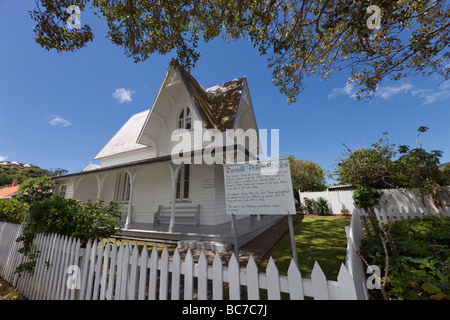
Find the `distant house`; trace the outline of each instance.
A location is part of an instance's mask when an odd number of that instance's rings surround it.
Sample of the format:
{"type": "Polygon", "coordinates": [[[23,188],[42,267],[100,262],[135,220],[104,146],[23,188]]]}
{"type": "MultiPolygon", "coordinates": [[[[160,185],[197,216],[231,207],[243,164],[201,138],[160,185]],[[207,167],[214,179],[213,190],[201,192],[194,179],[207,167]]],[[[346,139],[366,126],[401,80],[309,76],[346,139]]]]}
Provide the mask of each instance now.
{"type": "Polygon", "coordinates": [[[19,180],[15,179],[12,184],[11,187],[7,187],[2,189],[0,189],[0,199],[11,199],[11,198],[18,190],[20,186],[19,187],[18,181],[19,180]]]}
{"type": "MultiPolygon", "coordinates": [[[[210,164],[194,162],[177,164],[172,161],[171,155],[175,146],[180,144],[181,137],[185,131],[200,136],[200,145],[194,146],[193,151],[186,156],[192,159],[211,142],[202,141],[203,133],[208,129],[214,129],[221,134],[224,140],[228,129],[254,129],[258,132],[252,103],[246,77],[241,77],[207,89],[203,88],[186,70],[171,61],[151,108],[133,115],[99,152],[93,160],[99,160],[101,164],[90,164],[81,172],[54,177],[57,192],[68,198],[75,198],[83,201],[101,199],[106,202],[113,201],[123,205],[122,223],[124,236],[169,240],[201,242],[205,241],[227,243],[232,242],[230,216],[226,214],[225,205],[224,176],[222,164],[210,164]],[[174,202],[175,220],[166,218],[172,211],[174,202]]],[[[239,218],[238,223],[239,243],[243,244],[274,224],[280,218],[269,216],[259,217],[256,211],[254,216],[239,218]]],[[[251,146],[239,144],[233,140],[233,148],[224,148],[223,157],[244,155],[246,159],[256,158],[257,150],[253,150],[251,146]]]]}
{"type": "Polygon", "coordinates": [[[22,164],[16,161],[2,161],[4,162],[0,162],[0,165],[3,166],[20,167],[22,164]]]}
{"type": "Polygon", "coordinates": [[[33,166],[29,164],[23,164],[16,161],[2,161],[4,162],[0,162],[0,166],[4,166],[17,167],[31,168],[33,166]]]}
{"type": "Polygon", "coordinates": [[[9,166],[16,167],[20,167],[21,165],[22,164],[16,161],[12,161],[8,163],[9,166]]]}

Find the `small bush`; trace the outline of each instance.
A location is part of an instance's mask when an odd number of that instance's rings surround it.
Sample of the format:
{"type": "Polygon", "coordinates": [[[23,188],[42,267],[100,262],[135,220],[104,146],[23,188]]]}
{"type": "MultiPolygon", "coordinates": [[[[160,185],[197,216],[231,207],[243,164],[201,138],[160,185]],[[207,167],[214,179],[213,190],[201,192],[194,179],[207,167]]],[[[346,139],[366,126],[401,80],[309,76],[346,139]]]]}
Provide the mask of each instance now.
{"type": "Polygon", "coordinates": [[[328,215],[330,214],[330,210],[329,205],[327,200],[321,197],[320,197],[316,200],[315,205],[316,203],[316,211],[318,215],[322,215],[323,216],[328,215]]]}
{"type": "Polygon", "coordinates": [[[29,209],[27,223],[22,234],[17,240],[23,242],[23,246],[19,251],[29,257],[31,261],[18,267],[17,272],[28,271],[33,273],[34,265],[39,253],[33,246],[33,239],[38,233],[49,234],[54,233],[79,239],[82,245],[85,246],[89,240],[101,239],[110,237],[116,234],[121,214],[119,210],[119,205],[113,202],[106,206],[103,205],[103,201],[99,200],[95,202],[90,201],[84,204],[75,199],[66,199],[60,196],[56,196],[32,204],[29,209]]]}
{"type": "Polygon", "coordinates": [[[342,204],[341,214],[345,216],[350,216],[351,214],[349,210],[348,210],[344,204],[342,204]]]}
{"type": "Polygon", "coordinates": [[[305,203],[304,210],[305,208],[304,212],[307,214],[311,214],[315,213],[315,211],[316,203],[314,199],[310,199],[306,197],[304,199],[305,203]]]}

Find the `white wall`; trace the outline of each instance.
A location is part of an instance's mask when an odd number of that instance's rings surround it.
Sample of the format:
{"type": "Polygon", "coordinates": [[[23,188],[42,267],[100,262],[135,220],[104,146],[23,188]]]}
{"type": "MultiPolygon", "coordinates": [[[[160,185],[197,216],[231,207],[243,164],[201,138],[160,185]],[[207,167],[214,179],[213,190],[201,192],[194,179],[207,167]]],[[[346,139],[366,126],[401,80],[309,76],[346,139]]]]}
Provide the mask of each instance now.
{"type": "Polygon", "coordinates": [[[215,190],[215,201],[216,219],[216,223],[219,224],[231,221],[231,217],[226,214],[225,190],[224,187],[224,180],[223,165],[214,165],[215,190]]]}
{"type": "MultiPolygon", "coordinates": [[[[422,196],[419,191],[402,189],[383,189],[383,194],[379,202],[379,208],[394,210],[397,207],[400,211],[403,207],[406,211],[418,209],[424,207],[422,200],[422,196]]],[[[340,214],[343,204],[351,213],[355,208],[352,197],[353,195],[353,191],[324,191],[322,192],[299,192],[300,198],[303,205],[305,204],[305,198],[314,199],[321,197],[328,201],[332,210],[333,214],[340,214]]],[[[441,188],[441,195],[443,202],[450,206],[450,186],[441,188]]],[[[425,195],[424,199],[426,208],[435,210],[436,209],[432,203],[428,195],[425,195]]]]}
{"type": "Polygon", "coordinates": [[[83,177],[77,188],[73,194],[73,197],[83,202],[87,202],[89,200],[95,201],[97,199],[97,195],[98,183],[96,178],[93,174],[89,176],[83,177]]]}
{"type": "Polygon", "coordinates": [[[158,166],[152,166],[139,169],[135,183],[133,197],[133,204],[132,221],[136,222],[153,223],[153,215],[157,210],[159,205],[167,205],[170,203],[171,195],[171,177],[169,167],[166,165],[162,165],[158,166]]]}
{"type": "MultiPolygon", "coordinates": [[[[153,217],[159,205],[168,206],[171,204],[171,194],[172,190],[171,181],[171,176],[168,164],[157,166],[150,166],[139,169],[135,183],[133,199],[133,211],[132,222],[138,222],[153,223],[153,217]]],[[[185,204],[194,205],[200,204],[200,225],[214,225],[217,223],[218,215],[225,215],[225,210],[221,211],[217,211],[215,205],[216,198],[215,193],[215,188],[204,188],[204,179],[214,179],[215,175],[214,166],[202,165],[191,165],[190,200],[185,204]]],[[[215,186],[220,188],[223,183],[223,178],[221,183],[215,180],[215,186]]]]}
{"type": "Polygon", "coordinates": [[[125,152],[110,156],[102,158],[101,161],[101,166],[104,167],[112,166],[120,164],[127,163],[135,161],[144,160],[156,157],[156,150],[146,147],[141,149],[125,152]]]}

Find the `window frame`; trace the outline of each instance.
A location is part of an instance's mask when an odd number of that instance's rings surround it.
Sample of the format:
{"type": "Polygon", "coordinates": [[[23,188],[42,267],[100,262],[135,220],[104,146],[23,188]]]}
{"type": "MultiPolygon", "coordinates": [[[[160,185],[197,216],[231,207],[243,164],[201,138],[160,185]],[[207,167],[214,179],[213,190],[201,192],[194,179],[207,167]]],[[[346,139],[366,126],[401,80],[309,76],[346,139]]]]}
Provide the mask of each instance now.
{"type": "Polygon", "coordinates": [[[175,201],[178,202],[188,202],[190,201],[191,189],[191,176],[192,168],[190,164],[182,164],[179,174],[177,178],[175,189],[175,201]],[[186,190],[186,184],[187,185],[187,192],[186,190]],[[188,171],[187,175],[186,171],[188,171]]]}
{"type": "Polygon", "coordinates": [[[182,130],[191,130],[193,129],[192,122],[192,111],[190,107],[188,106],[183,106],[179,112],[178,113],[176,121],[176,129],[181,131],[182,130]]]}
{"type": "Polygon", "coordinates": [[[118,203],[129,203],[131,186],[130,177],[128,173],[126,172],[119,172],[116,178],[115,192],[114,197],[114,201],[118,203]]]}
{"type": "Polygon", "coordinates": [[[68,185],[66,184],[62,184],[59,186],[59,190],[58,195],[65,198],[67,193],[67,189],[68,185]]]}

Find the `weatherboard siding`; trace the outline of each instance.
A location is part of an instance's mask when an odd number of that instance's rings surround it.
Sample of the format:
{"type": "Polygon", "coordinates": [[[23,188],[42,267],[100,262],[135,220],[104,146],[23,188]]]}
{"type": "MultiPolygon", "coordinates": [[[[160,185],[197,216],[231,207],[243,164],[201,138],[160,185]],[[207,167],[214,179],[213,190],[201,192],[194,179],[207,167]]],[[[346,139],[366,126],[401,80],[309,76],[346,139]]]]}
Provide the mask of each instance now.
{"type": "Polygon", "coordinates": [[[118,154],[106,157],[101,159],[101,167],[103,168],[116,165],[124,164],[136,161],[149,159],[156,157],[156,151],[148,147],[144,147],[146,148],[139,149],[118,154]]]}
{"type": "MultiPolygon", "coordinates": [[[[171,204],[172,188],[170,171],[168,165],[162,165],[160,166],[152,166],[139,169],[134,188],[132,203],[133,208],[132,221],[142,223],[153,223],[154,214],[157,210],[159,205],[168,206],[171,204]]],[[[188,201],[191,204],[200,204],[200,224],[205,225],[212,225],[216,224],[216,217],[218,213],[215,207],[215,188],[204,188],[203,183],[205,179],[214,179],[214,167],[205,165],[191,165],[190,198],[188,201]]]]}
{"type": "MultiPolygon", "coordinates": [[[[231,221],[230,217],[225,214],[225,199],[223,170],[221,165],[207,165],[203,164],[199,165],[191,164],[190,189],[190,198],[182,203],[188,203],[194,205],[200,204],[200,225],[215,225],[231,221]],[[209,186],[213,181],[214,187],[209,186]]],[[[170,206],[171,202],[172,190],[171,177],[170,170],[167,164],[151,166],[136,169],[138,170],[135,182],[132,203],[132,222],[145,223],[153,223],[154,214],[158,209],[159,205],[166,206],[170,206]]],[[[83,177],[74,193],[74,186],[70,179],[57,181],[58,186],[56,190],[59,190],[59,185],[63,184],[67,184],[66,198],[76,198],[83,202],[90,200],[95,201],[97,196],[97,180],[95,175],[92,175],[83,177]]],[[[101,194],[101,199],[106,203],[116,200],[115,195],[116,190],[117,176],[122,172],[113,172],[106,175],[101,194]]],[[[177,206],[181,203],[177,201],[177,206]]]]}
{"type": "Polygon", "coordinates": [[[214,165],[215,189],[215,204],[216,220],[216,224],[219,224],[227,222],[231,220],[230,216],[226,215],[225,191],[224,186],[224,182],[223,165],[214,165]]]}
{"type": "Polygon", "coordinates": [[[75,191],[73,195],[74,198],[78,199],[83,202],[87,202],[89,200],[95,201],[97,198],[98,186],[97,188],[98,184],[96,177],[93,175],[89,176],[83,177],[81,181],[75,191]]]}
{"type": "Polygon", "coordinates": [[[159,166],[154,166],[142,168],[138,171],[135,183],[132,202],[133,207],[132,222],[153,223],[153,215],[157,210],[159,205],[166,205],[170,203],[171,195],[171,175],[168,165],[163,165],[159,166]]]}

